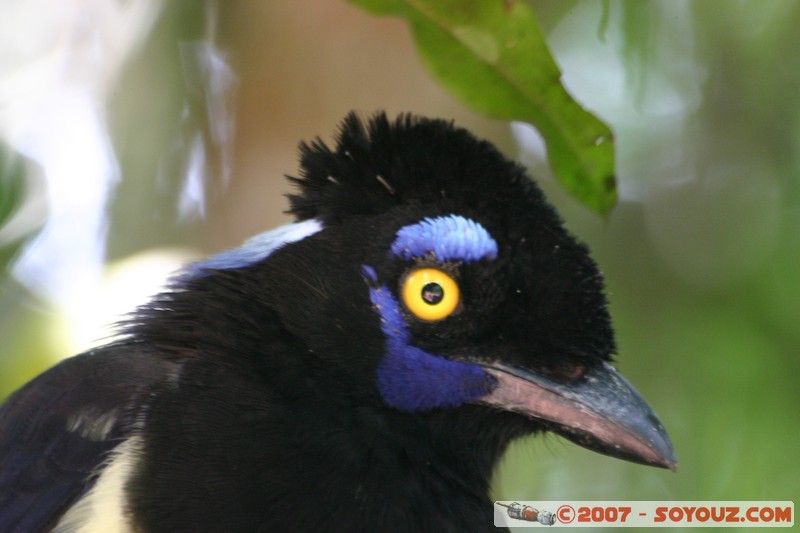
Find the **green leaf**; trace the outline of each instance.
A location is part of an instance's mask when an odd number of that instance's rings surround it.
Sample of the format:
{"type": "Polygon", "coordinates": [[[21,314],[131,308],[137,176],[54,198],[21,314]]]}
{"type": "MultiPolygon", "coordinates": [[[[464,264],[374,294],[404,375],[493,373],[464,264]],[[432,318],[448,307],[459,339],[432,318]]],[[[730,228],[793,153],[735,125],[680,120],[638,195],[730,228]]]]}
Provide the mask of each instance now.
{"type": "Polygon", "coordinates": [[[0,144],[0,226],[1,228],[6,219],[13,215],[19,206],[22,200],[24,189],[23,167],[19,157],[14,154],[4,146],[0,144]]]}
{"type": "MultiPolygon", "coordinates": [[[[4,145],[0,143],[0,230],[2,230],[5,224],[16,212],[23,202],[25,194],[25,169],[22,157],[13,152],[4,145]]],[[[0,231],[0,286],[7,275],[8,265],[16,255],[23,243],[22,237],[11,240],[0,231]]]]}
{"type": "Polygon", "coordinates": [[[603,214],[608,213],[616,202],[613,135],[606,125],[575,102],[560,83],[561,72],[550,54],[533,12],[522,2],[510,0],[350,0],[355,4],[378,15],[392,15],[405,18],[411,27],[420,56],[434,76],[467,105],[494,118],[527,122],[534,125],[544,138],[551,166],[557,178],[572,195],[591,208],[603,214]]]}

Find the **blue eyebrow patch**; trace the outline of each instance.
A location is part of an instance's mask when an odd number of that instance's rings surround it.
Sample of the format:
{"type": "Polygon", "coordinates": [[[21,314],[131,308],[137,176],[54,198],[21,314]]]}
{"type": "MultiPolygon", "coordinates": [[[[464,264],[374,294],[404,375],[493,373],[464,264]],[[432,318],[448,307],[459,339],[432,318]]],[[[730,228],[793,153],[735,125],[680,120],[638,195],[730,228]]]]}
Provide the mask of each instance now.
{"type": "Polygon", "coordinates": [[[404,259],[422,258],[433,252],[439,262],[460,260],[468,262],[496,258],[498,251],[497,243],[483,226],[473,220],[457,215],[449,215],[433,218],[426,218],[415,224],[404,226],[397,232],[396,237],[391,246],[391,253],[404,259]]]}

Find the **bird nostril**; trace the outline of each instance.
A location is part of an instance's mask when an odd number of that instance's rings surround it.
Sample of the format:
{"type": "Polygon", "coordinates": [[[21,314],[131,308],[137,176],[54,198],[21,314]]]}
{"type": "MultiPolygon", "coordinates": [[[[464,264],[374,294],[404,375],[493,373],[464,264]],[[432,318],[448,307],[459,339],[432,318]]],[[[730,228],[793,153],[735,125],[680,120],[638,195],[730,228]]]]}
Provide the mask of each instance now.
{"type": "Polygon", "coordinates": [[[557,378],[570,381],[578,379],[584,376],[588,370],[585,365],[574,363],[567,363],[558,366],[550,371],[551,375],[557,378]]]}

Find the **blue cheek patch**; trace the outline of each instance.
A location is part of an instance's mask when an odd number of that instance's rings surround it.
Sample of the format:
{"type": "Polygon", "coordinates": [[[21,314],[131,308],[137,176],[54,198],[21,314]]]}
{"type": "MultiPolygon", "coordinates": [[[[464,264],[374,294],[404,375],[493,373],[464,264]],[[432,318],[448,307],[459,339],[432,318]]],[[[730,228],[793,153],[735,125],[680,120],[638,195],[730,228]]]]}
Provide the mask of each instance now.
{"type": "Polygon", "coordinates": [[[425,218],[421,222],[403,227],[397,232],[396,237],[391,246],[391,253],[406,260],[423,257],[433,252],[440,263],[446,261],[477,261],[483,259],[493,259],[497,257],[498,247],[496,242],[482,225],[470,219],[457,215],[450,215],[432,218],[425,218]]]}
{"type": "Polygon", "coordinates": [[[386,404],[401,411],[424,411],[441,407],[454,407],[477,399],[491,391],[495,385],[495,380],[478,365],[445,359],[431,354],[410,344],[410,338],[399,303],[385,286],[376,286],[377,277],[372,267],[364,266],[364,274],[370,285],[371,302],[381,317],[381,328],[387,340],[386,352],[377,370],[377,386],[386,404]]]}

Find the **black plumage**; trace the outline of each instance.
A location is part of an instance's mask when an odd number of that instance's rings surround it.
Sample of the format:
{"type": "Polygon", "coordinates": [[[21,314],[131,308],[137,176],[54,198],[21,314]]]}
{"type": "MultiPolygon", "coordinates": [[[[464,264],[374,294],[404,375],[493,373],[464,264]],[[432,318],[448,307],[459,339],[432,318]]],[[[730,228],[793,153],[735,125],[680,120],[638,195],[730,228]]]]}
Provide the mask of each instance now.
{"type": "Polygon", "coordinates": [[[506,159],[490,144],[445,121],[403,116],[392,122],[380,113],[366,123],[352,114],[344,121],[334,149],[317,140],[301,147],[301,169],[290,204],[296,223],[189,267],[176,276],[172,288],[133,314],[113,344],[65,361],[22,388],[0,408],[0,531],[39,531],[69,519],[88,527],[100,520],[88,511],[68,510],[78,501],[101,505],[92,488],[113,480],[124,525],[138,531],[494,531],[492,504],[487,495],[493,468],[512,438],[549,429],[596,450],[648,464],[674,467],[671,447],[662,427],[644,402],[609,365],[615,347],[601,276],[587,249],[564,229],[558,216],[520,166],[506,159]],[[438,299],[457,298],[445,316],[422,319],[417,313],[417,295],[424,312],[444,309],[438,299]],[[438,277],[405,295],[411,274],[425,271],[438,277]],[[544,402],[532,403],[530,391],[544,392],[544,402]]]}

